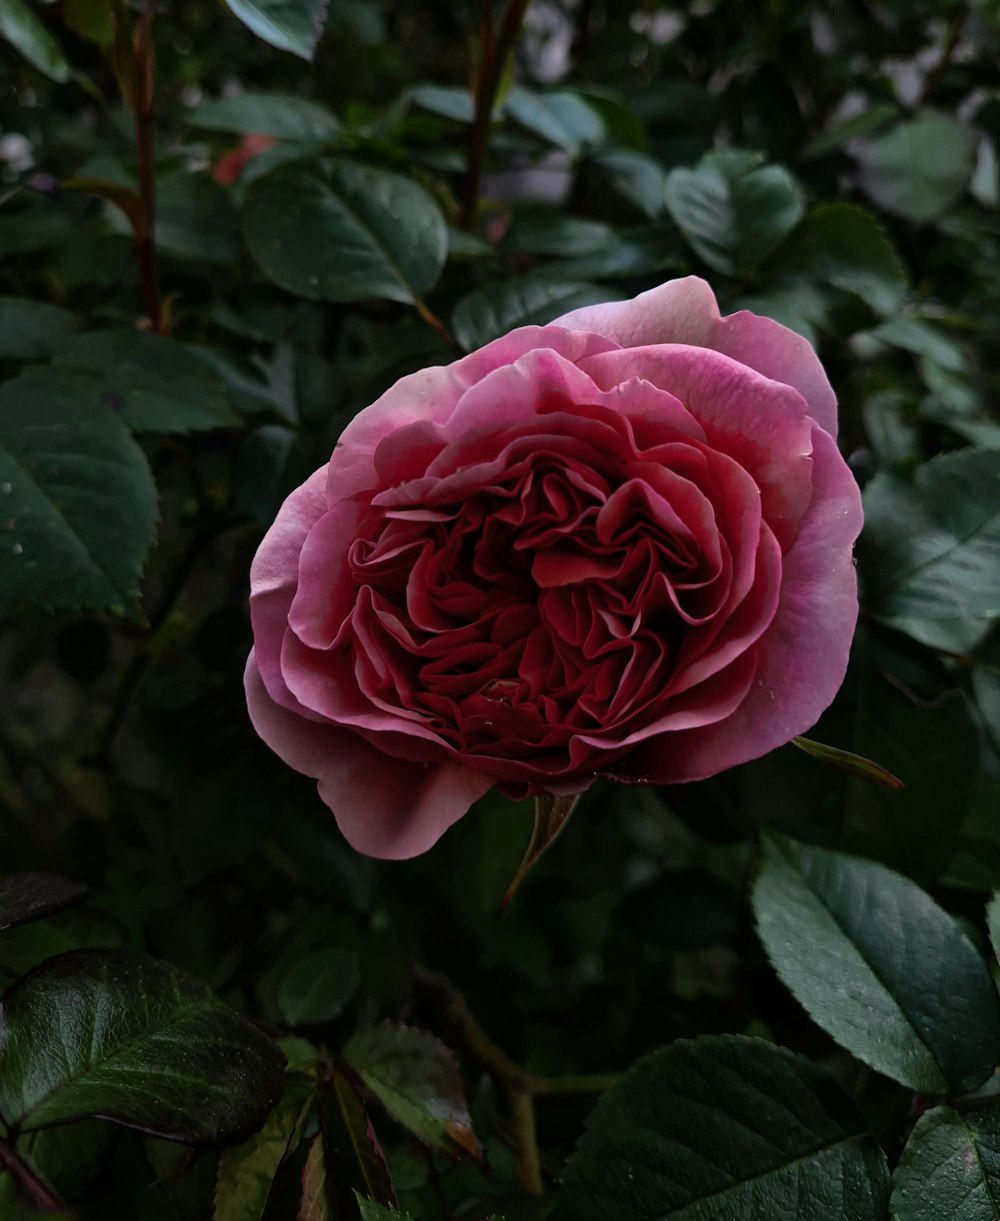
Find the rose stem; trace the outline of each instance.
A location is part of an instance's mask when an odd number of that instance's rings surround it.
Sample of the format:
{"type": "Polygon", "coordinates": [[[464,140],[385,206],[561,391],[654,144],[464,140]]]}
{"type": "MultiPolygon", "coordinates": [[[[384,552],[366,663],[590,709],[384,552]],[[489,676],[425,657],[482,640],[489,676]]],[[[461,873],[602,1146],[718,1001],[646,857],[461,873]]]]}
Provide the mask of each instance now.
{"type": "Polygon", "coordinates": [[[56,1194],[52,1192],[21,1157],[7,1139],[0,1139],[0,1165],[8,1170],[35,1207],[46,1212],[65,1213],[66,1205],[56,1194]]]}
{"type": "Polygon", "coordinates": [[[143,205],[143,224],[135,229],[136,255],[145,310],[153,332],[158,333],[163,330],[162,310],[154,252],[155,214],[155,189],[153,135],[153,62],[151,44],[151,26],[156,0],[148,0],[138,25],[134,43],[123,1],[113,0],[117,28],[116,47],[121,48],[127,63],[117,65],[123,97],[133,113],[136,138],[136,150],[140,197],[143,205]]]}
{"type": "Polygon", "coordinates": [[[489,138],[496,96],[507,59],[517,38],[529,0],[510,0],[498,36],[493,39],[491,6],[486,6],[482,56],[475,83],[475,109],[470,138],[467,173],[462,188],[459,223],[463,229],[473,229],[478,204],[480,184],[489,138]]]}
{"type": "Polygon", "coordinates": [[[513,1127],[520,1182],[525,1192],[532,1195],[544,1195],[540,1155],[537,1140],[534,1107],[534,1097],[601,1092],[615,1083],[616,1074],[584,1074],[545,1078],[526,1072],[489,1038],[472,1013],[465,998],[455,985],[442,975],[418,969],[417,982],[433,997],[449,1025],[453,1027],[467,1049],[502,1085],[506,1093],[513,1127]]]}

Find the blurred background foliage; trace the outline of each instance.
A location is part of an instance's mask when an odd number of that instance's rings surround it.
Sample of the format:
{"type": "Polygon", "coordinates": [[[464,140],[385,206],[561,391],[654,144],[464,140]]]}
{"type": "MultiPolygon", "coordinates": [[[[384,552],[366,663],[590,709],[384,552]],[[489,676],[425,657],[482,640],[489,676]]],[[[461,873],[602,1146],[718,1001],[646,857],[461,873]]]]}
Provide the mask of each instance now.
{"type": "MultiPolygon", "coordinates": [[[[33,966],[73,948],[129,949],[166,960],[281,1037],[292,1062],[329,1064],[359,1031],[390,1020],[443,1037],[419,1062],[438,1065],[463,1132],[458,1066],[485,1161],[470,1160],[412,1117],[374,1120],[400,1203],[415,1217],[540,1217],[514,1153],[508,1101],[454,1012],[454,986],[486,1035],[526,1072],[544,1078],[622,1071],[651,1049],[683,1037],[754,1033],[825,1064],[848,1086],[894,1165],[915,1115],[914,1088],[800,1009],[758,943],[748,901],[764,829],[884,864],[932,893],[984,949],[983,903],[1000,881],[1000,506],[1000,178],[1000,8],[994,0],[628,3],[534,0],[511,58],[499,64],[489,142],[476,151],[475,98],[504,19],[502,4],[343,0],[261,4],[163,0],[149,9],[155,76],[147,107],[155,198],[156,319],[133,240],[146,186],[133,117],[144,84],[115,35],[116,19],[142,30],[142,10],[99,0],[0,3],[0,455],[24,462],[39,410],[99,475],[87,564],[64,539],[31,561],[0,537],[0,870],[45,870],[89,885],[85,905],[0,933],[0,979],[11,985],[33,966]],[[595,784],[569,828],[500,918],[496,910],[529,836],[533,811],[490,795],[424,858],[392,865],[360,858],[344,844],[311,782],[288,771],[253,737],[243,704],[248,562],[284,496],[326,459],[343,424],[401,375],[588,302],[624,297],[689,272],[709,278],[724,308],[768,313],[815,342],[841,401],[841,444],[865,493],[867,525],[859,552],[864,605],[847,682],[813,737],[875,760],[906,783],[898,792],[825,766],[791,746],[704,783],[664,791],[595,784]],[[357,207],[361,240],[345,242],[343,201],[357,207]]],[[[188,1151],[89,1119],[34,1134],[24,1156],[81,1218],[179,1219],[361,1215],[351,1196],[299,1213],[306,1158],[341,1077],[372,1099],[358,1048],[351,1067],[312,1081],[313,1112],[292,1090],[253,1200],[228,1154],[188,1151]]],[[[595,1102],[587,1086],[536,1099],[542,1179],[552,1182],[595,1102]]],[[[911,965],[928,989],[942,990],[947,944],[911,965]]],[[[69,515],[89,513],[80,487],[67,494],[69,515]]]]}

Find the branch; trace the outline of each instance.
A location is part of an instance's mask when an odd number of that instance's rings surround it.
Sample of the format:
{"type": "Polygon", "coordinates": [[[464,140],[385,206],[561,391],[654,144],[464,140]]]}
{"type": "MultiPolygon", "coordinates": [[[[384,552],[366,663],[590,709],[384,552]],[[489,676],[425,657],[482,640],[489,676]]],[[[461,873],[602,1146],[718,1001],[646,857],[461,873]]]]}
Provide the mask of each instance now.
{"type": "Polygon", "coordinates": [[[35,1207],[45,1212],[65,1214],[67,1206],[38,1176],[21,1157],[10,1142],[0,1138],[0,1166],[9,1171],[24,1193],[35,1207]]]}
{"type": "Polygon", "coordinates": [[[459,225],[467,230],[473,227],[478,203],[480,183],[488,145],[495,101],[505,64],[514,47],[529,0],[510,0],[497,39],[493,39],[490,7],[486,11],[487,28],[484,33],[483,56],[476,79],[474,120],[471,131],[467,171],[462,190],[459,225]]]}
{"type": "Polygon", "coordinates": [[[550,1078],[539,1077],[524,1070],[490,1039],[472,1013],[464,996],[454,984],[444,976],[417,968],[416,982],[433,998],[446,1021],[455,1031],[468,1051],[504,1088],[512,1121],[515,1149],[521,1186],[528,1195],[544,1195],[544,1190],[535,1121],[534,1102],[536,1097],[602,1092],[616,1082],[615,1074],[572,1075],[550,1078]]]}

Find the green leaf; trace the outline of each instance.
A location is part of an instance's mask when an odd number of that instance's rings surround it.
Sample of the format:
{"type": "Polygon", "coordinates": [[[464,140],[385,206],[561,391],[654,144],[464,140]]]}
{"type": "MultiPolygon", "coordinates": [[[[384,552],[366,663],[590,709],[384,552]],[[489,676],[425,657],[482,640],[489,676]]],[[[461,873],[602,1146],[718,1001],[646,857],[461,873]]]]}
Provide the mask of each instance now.
{"type": "Polygon", "coordinates": [[[896,790],[854,778],[848,782],[841,849],[877,860],[928,886],[940,877],[962,833],[962,817],[956,817],[956,809],[964,814],[970,807],[976,763],[975,733],[964,696],[953,689],[946,672],[935,670],[929,663],[923,670],[934,694],[926,700],[885,677],[876,655],[860,674],[853,744],[871,753],[892,773],[902,779],[906,787],[896,790]]]}
{"type": "Polygon", "coordinates": [[[76,319],[67,311],[40,301],[14,297],[0,297],[0,360],[31,361],[48,359],[71,334],[76,328],[76,319]]]}
{"type": "Polygon", "coordinates": [[[972,129],[947,115],[931,110],[921,110],[915,117],[899,124],[867,146],[859,158],[862,185],[872,200],[886,211],[917,223],[929,221],[953,205],[968,185],[974,168],[977,139],[972,129]]]}
{"type": "Polygon", "coordinates": [[[588,158],[599,170],[602,178],[611,188],[641,211],[650,221],[662,218],[666,210],[665,198],[667,171],[661,163],[650,156],[630,150],[613,148],[596,150],[588,158]]]}
{"type": "Polygon", "coordinates": [[[109,47],[114,40],[115,26],[115,18],[112,0],[65,0],[60,12],[64,23],[78,35],[94,43],[103,49],[109,47]]]}
{"type": "Polygon", "coordinates": [[[11,982],[45,960],[75,949],[92,948],[120,948],[126,941],[126,931],[114,917],[98,909],[76,908],[4,932],[0,942],[0,972],[11,982]]]}
{"type": "Polygon", "coordinates": [[[66,386],[74,385],[70,372],[81,390],[85,388],[137,432],[180,433],[229,427],[240,424],[240,418],[230,405],[222,378],[195,350],[163,336],[120,330],[84,333],[73,337],[57,352],[53,365],[63,371],[66,386]]]}
{"type": "Polygon", "coordinates": [[[453,86],[445,86],[432,83],[423,83],[410,88],[408,96],[412,104],[435,115],[465,124],[472,124],[475,113],[475,102],[469,89],[453,86]]]}
{"type": "Polygon", "coordinates": [[[0,595],[45,608],[106,608],[121,613],[137,597],[140,572],[155,533],[157,510],[156,490],[144,455],[115,414],[95,393],[77,393],[60,374],[42,370],[28,372],[0,386],[0,595]]]}
{"type": "Polygon", "coordinates": [[[767,269],[769,273],[800,276],[821,286],[828,285],[854,295],[864,301],[877,315],[890,316],[896,312],[909,285],[903,262],[879,222],[866,210],[851,204],[826,204],[812,209],[781,248],[767,269]]]}
{"type": "Polygon", "coordinates": [[[0,930],[36,921],[81,902],[88,896],[89,889],[86,885],[51,874],[38,872],[25,872],[8,875],[0,880],[0,930]]]}
{"type": "Polygon", "coordinates": [[[412,1027],[386,1023],[354,1035],[343,1050],[345,1060],[392,1115],[427,1145],[453,1155],[479,1156],[479,1146],[474,1134],[458,1066],[451,1051],[435,1036],[412,1027]]]}
{"type": "Polygon", "coordinates": [[[293,1027],[325,1022],[337,1016],[356,992],[359,981],[359,961],[355,951],[334,947],[313,952],[294,962],[281,981],[278,990],[278,1005],[285,1020],[293,1027]]]}
{"type": "Polygon", "coordinates": [[[373,1201],[364,1199],[358,1196],[361,1221],[414,1221],[411,1214],[386,1207],[373,1201]]]}
{"type": "Polygon", "coordinates": [[[866,487],[864,498],[866,524],[861,551],[869,600],[878,619],[930,646],[960,653],[971,651],[989,632],[1000,610],[1000,450],[969,448],[936,456],[918,469],[911,483],[891,474],[879,472],[866,487]]]}
{"type": "Polygon", "coordinates": [[[326,20],[328,0],[224,0],[232,13],[257,36],[270,45],[311,61],[326,20]]]}
{"type": "Polygon", "coordinates": [[[503,251],[513,254],[553,255],[567,257],[590,254],[600,250],[615,236],[610,226],[601,222],[567,215],[555,209],[528,208],[515,213],[513,220],[502,241],[503,251]]]}
{"type": "Polygon", "coordinates": [[[800,189],[785,167],[774,164],[762,165],[758,154],[732,149],[708,153],[695,168],[677,167],[668,174],[664,193],[668,210],[694,251],[712,268],[730,276],[750,272],[767,258],[800,221],[805,207],[800,189]]]}
{"type": "Polygon", "coordinates": [[[311,1140],[301,1178],[301,1192],[296,1221],[334,1221],[335,1216],[330,1198],[325,1152],[322,1134],[318,1134],[311,1140]]]}
{"type": "Polygon", "coordinates": [[[363,1101],[355,1086],[340,1069],[335,1069],[331,1080],[323,1091],[319,1115],[325,1165],[325,1178],[334,1203],[334,1215],[340,1218],[352,1218],[357,1214],[356,1192],[387,1206],[395,1206],[397,1202],[395,1190],[379,1144],[369,1121],[363,1101]]]}
{"type": "Polygon", "coordinates": [[[316,164],[295,163],[254,182],[248,192],[243,214],[244,235],[251,254],[267,277],[283,288],[306,297],[339,302],[383,298],[411,304],[435,285],[447,257],[448,231],[443,215],[432,197],[409,178],[347,160],[330,160],[316,164]]]}
{"type": "Polygon", "coordinates": [[[672,226],[658,225],[644,227],[613,234],[601,249],[548,264],[538,273],[546,278],[558,277],[565,280],[586,280],[647,277],[654,271],[681,266],[683,258],[679,235],[672,226]]]}
{"type": "Polygon", "coordinates": [[[215,131],[262,135],[293,141],[327,141],[336,139],[340,131],[340,126],[335,116],[323,106],[306,98],[287,94],[250,91],[233,96],[203,102],[185,113],[185,119],[193,126],[215,131]]]}
{"type": "Polygon", "coordinates": [[[503,114],[542,139],[574,155],[579,153],[584,146],[601,143],[605,135],[604,123],[598,111],[578,94],[568,89],[539,93],[515,84],[508,93],[503,105],[503,114]]]}
{"type": "Polygon", "coordinates": [[[752,898],[759,936],[776,972],[818,1025],[860,1060],[911,1089],[929,1094],[973,1090],[990,1076],[1000,1055],[1000,1017],[995,990],[983,960],[953,919],[911,881],[871,861],[777,837],[767,838],[752,898]]]}
{"type": "Polygon", "coordinates": [[[803,1057],[760,1040],[733,1035],[678,1042],[638,1061],[620,1083],[602,1097],[587,1122],[587,1129],[564,1168],[556,1193],[555,1221],[774,1221],[884,1221],[889,1179],[884,1155],[864,1128],[864,1121],[835,1082],[803,1057]]]}
{"type": "Polygon", "coordinates": [[[894,1173],[891,1206],[892,1221],[942,1221],[947,1218],[963,1221],[995,1221],[1000,1214],[1000,1106],[960,1114],[949,1107],[937,1107],[922,1115],[911,1133],[894,1173]]]}
{"type": "Polygon", "coordinates": [[[8,41],[36,69],[57,83],[64,83],[70,79],[71,69],[60,46],[44,25],[23,0],[4,0],[0,7],[0,37],[8,41]]]}
{"type": "Polygon", "coordinates": [[[517,327],[534,324],[544,324],[574,309],[615,299],[617,295],[613,290],[585,282],[548,279],[539,276],[508,279],[477,289],[459,301],[451,316],[452,332],[457,341],[470,352],[517,327]]]}
{"type": "Polygon", "coordinates": [[[801,156],[805,160],[821,156],[841,149],[849,140],[871,135],[898,116],[900,112],[897,105],[887,102],[876,102],[867,109],[809,141],[802,151],[801,156]]]}
{"type": "Polygon", "coordinates": [[[259,1128],[280,1094],[284,1058],[274,1044],[202,984],[166,963],[124,951],[79,950],[48,960],[10,988],[4,996],[0,1029],[0,1114],[11,1129],[24,1133],[92,1115],[187,1144],[225,1144],[240,1140],[259,1128]]]}
{"type": "Polygon", "coordinates": [[[212,1221],[260,1221],[266,1208],[275,1176],[283,1162],[293,1153],[301,1138],[307,1114],[316,1090],[316,1083],[302,1074],[288,1073],[285,1077],[282,1098],[268,1116],[262,1129],[241,1145],[225,1150],[220,1157],[216,1182],[212,1221]]]}
{"type": "Polygon", "coordinates": [[[986,910],[987,927],[994,956],[1000,959],[1000,891],[995,891],[991,897],[986,910]]]}

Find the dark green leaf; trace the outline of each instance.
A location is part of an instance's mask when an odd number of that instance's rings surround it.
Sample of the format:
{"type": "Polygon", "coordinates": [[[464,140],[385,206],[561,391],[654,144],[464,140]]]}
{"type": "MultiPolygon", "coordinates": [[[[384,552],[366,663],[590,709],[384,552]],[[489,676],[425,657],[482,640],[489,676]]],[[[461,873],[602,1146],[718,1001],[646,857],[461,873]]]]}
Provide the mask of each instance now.
{"type": "Polygon", "coordinates": [[[229,403],[224,384],[213,368],[194,350],[166,337],[123,330],[94,332],[74,336],[60,350],[52,363],[77,377],[80,390],[87,389],[136,432],[179,433],[229,427],[241,421],[229,403]]]}
{"type": "Polygon", "coordinates": [[[281,1165],[295,1149],[301,1139],[306,1116],[316,1090],[316,1083],[302,1074],[288,1073],[285,1077],[282,1098],[271,1112],[262,1129],[241,1145],[225,1150],[220,1158],[216,1183],[212,1221],[260,1221],[267,1205],[274,1179],[281,1165]]]}
{"type": "Polygon", "coordinates": [[[617,299],[614,291],[597,285],[574,281],[549,280],[540,277],[514,278],[488,285],[471,293],[458,302],[451,319],[453,336],[465,349],[471,351],[519,326],[547,323],[567,312],[582,306],[617,299]]]}
{"type": "Polygon", "coordinates": [[[665,196],[667,172],[661,163],[648,155],[625,149],[599,149],[591,154],[589,159],[599,170],[602,177],[612,189],[635,206],[651,220],[660,219],[666,211],[666,201],[665,196]]]}
{"type": "Polygon", "coordinates": [[[470,125],[474,118],[474,100],[470,91],[460,87],[446,86],[430,83],[413,86],[409,91],[409,96],[412,103],[420,108],[438,116],[470,125]]]}
{"type": "Polygon", "coordinates": [[[780,274],[803,277],[819,286],[828,285],[859,297],[877,314],[890,316],[895,314],[908,287],[907,275],[903,263],[879,222],[866,210],[854,204],[826,204],[812,209],[781,248],[768,270],[780,274]]]}
{"type": "Polygon", "coordinates": [[[849,1099],[832,1080],[802,1056],[759,1040],[730,1035],[676,1043],[639,1061],[618,1085],[603,1095],[563,1172],[556,1194],[555,1221],[765,1221],[883,1221],[889,1185],[885,1159],[849,1099]]]}
{"type": "Polygon", "coordinates": [[[937,1107],[921,1116],[910,1136],[894,1173],[891,1206],[892,1221],[943,1221],[947,1218],[957,1221],[995,1221],[1000,1214],[1000,1105],[970,1112],[963,1115],[948,1107],[937,1107]]]}
{"type": "Polygon", "coordinates": [[[516,214],[502,241],[503,251],[512,254],[552,255],[566,257],[591,254],[599,250],[614,238],[613,230],[605,223],[572,216],[553,210],[528,209],[516,214]]]}
{"type": "Polygon", "coordinates": [[[0,360],[35,361],[49,358],[76,328],[76,321],[70,312],[42,302],[24,298],[2,297],[0,301],[0,360]]]}
{"type": "Polygon", "coordinates": [[[818,157],[841,149],[849,140],[871,135],[899,115],[899,106],[886,102],[877,102],[867,109],[811,140],[802,151],[803,160],[818,157]]]}
{"type": "Polygon", "coordinates": [[[34,921],[82,902],[90,891],[86,885],[46,873],[26,872],[8,875],[0,880],[0,930],[34,921]]]}
{"type": "Polygon", "coordinates": [[[113,917],[98,909],[76,908],[5,932],[0,941],[0,974],[5,974],[11,982],[45,960],[75,949],[92,948],[119,948],[126,942],[125,928],[113,917]]]}
{"type": "Polygon", "coordinates": [[[458,1066],[451,1051],[439,1040],[427,1032],[411,1027],[387,1023],[354,1035],[344,1049],[344,1058],[389,1112],[424,1143],[453,1155],[479,1156],[478,1143],[474,1134],[458,1066]]]}
{"type": "Polygon", "coordinates": [[[0,1114],[9,1127],[26,1132],[90,1116],[99,1117],[188,1144],[222,1144],[236,1142],[259,1128],[279,1096],[284,1058],[274,1044],[202,984],[166,963],[122,951],[79,950],[48,960],[6,991],[0,1027],[0,1114]]]}
{"type": "Polygon", "coordinates": [[[656,271],[681,265],[682,259],[680,237],[672,226],[660,225],[629,230],[612,235],[601,249],[548,264],[540,273],[547,278],[559,277],[568,280],[614,279],[647,276],[656,271]]]}
{"type": "Polygon", "coordinates": [[[954,204],[969,183],[975,163],[976,136],[972,129],[947,115],[930,110],[922,110],[913,118],[901,123],[870,143],[860,156],[862,185],[872,200],[887,211],[918,223],[929,221],[954,204]]]}
{"type": "Polygon", "coordinates": [[[306,60],[311,60],[325,23],[327,11],[327,0],[225,0],[226,4],[237,18],[262,40],[278,49],[290,52],[306,60]]]}
{"type": "Polygon", "coordinates": [[[397,1205],[396,1194],[381,1148],[370,1124],[364,1104],[356,1088],[338,1068],[321,1096],[320,1123],[326,1168],[326,1180],[335,1203],[335,1216],[352,1219],[356,1214],[355,1192],[387,1206],[397,1205]]]}
{"type": "Polygon", "coordinates": [[[185,113],[185,118],[192,126],[217,131],[248,134],[257,134],[293,141],[328,141],[336,139],[341,128],[334,115],[319,103],[294,95],[251,91],[228,97],[203,102],[185,113]]]}
{"type": "Polygon", "coordinates": [[[108,48],[114,40],[115,26],[115,18],[112,0],[66,0],[61,9],[61,16],[66,25],[79,35],[102,48],[108,48]]]}
{"type": "Polygon", "coordinates": [[[448,244],[447,225],[435,201],[409,178],[355,162],[338,160],[317,164],[295,163],[254,182],[249,189],[243,215],[244,233],[250,252],[265,274],[281,287],[307,297],[339,302],[384,298],[409,304],[434,287],[445,261],[448,244]]]}
{"type": "Polygon", "coordinates": [[[931,1094],[975,1089],[991,1074],[1000,1055],[1000,1017],[995,990],[983,960],[955,922],[911,881],[873,862],[775,837],[764,840],[762,865],[752,895],[759,936],[776,971],[817,1024],[860,1060],[911,1089],[931,1094]]]}
{"type": "Polygon", "coordinates": [[[729,275],[752,271],[772,253],[799,221],[805,208],[799,187],[784,167],[772,164],[762,165],[758,154],[732,149],[707,154],[695,168],[676,168],[666,177],[666,206],[692,248],[711,268],[729,275]]]}
{"type": "Polygon", "coordinates": [[[4,38],[39,71],[58,83],[63,83],[70,79],[71,69],[60,46],[40,20],[23,0],[4,0],[0,7],[0,37],[4,38]]]}
{"type": "Polygon", "coordinates": [[[0,387],[0,593],[15,600],[50,608],[107,608],[121,613],[137,595],[140,572],[155,532],[157,508],[155,487],[143,454],[114,413],[95,393],[78,393],[58,372],[30,371],[0,387]]]}
{"type": "Polygon", "coordinates": [[[919,468],[911,483],[888,473],[878,473],[865,490],[864,569],[873,610],[882,621],[928,645],[956,652],[970,652],[985,636],[995,622],[1000,601],[1000,451],[970,448],[937,456],[919,468]]]}
{"type": "Polygon", "coordinates": [[[1000,961],[1000,891],[995,891],[987,906],[987,926],[994,955],[1000,961]]]}
{"type": "Polygon", "coordinates": [[[861,676],[853,740],[856,749],[868,751],[905,784],[905,788],[893,789],[852,778],[848,783],[843,836],[840,848],[875,859],[929,886],[941,876],[962,832],[962,816],[970,806],[975,768],[974,730],[964,695],[949,684],[947,675],[927,667],[927,678],[932,678],[935,695],[927,701],[914,694],[905,684],[890,681],[873,657],[861,676]]]}
{"type": "Polygon", "coordinates": [[[278,989],[278,1005],[285,1020],[293,1027],[325,1022],[337,1016],[355,993],[359,982],[359,962],[355,951],[333,947],[313,952],[293,963],[282,979],[278,989]]]}
{"type": "Polygon", "coordinates": [[[503,105],[503,113],[540,138],[572,154],[577,154],[585,146],[600,143],[605,135],[604,123],[596,109],[575,92],[564,90],[538,93],[517,84],[509,91],[503,105]]]}
{"type": "Polygon", "coordinates": [[[414,1221],[410,1213],[388,1208],[371,1200],[366,1200],[358,1196],[361,1221],[414,1221]]]}

